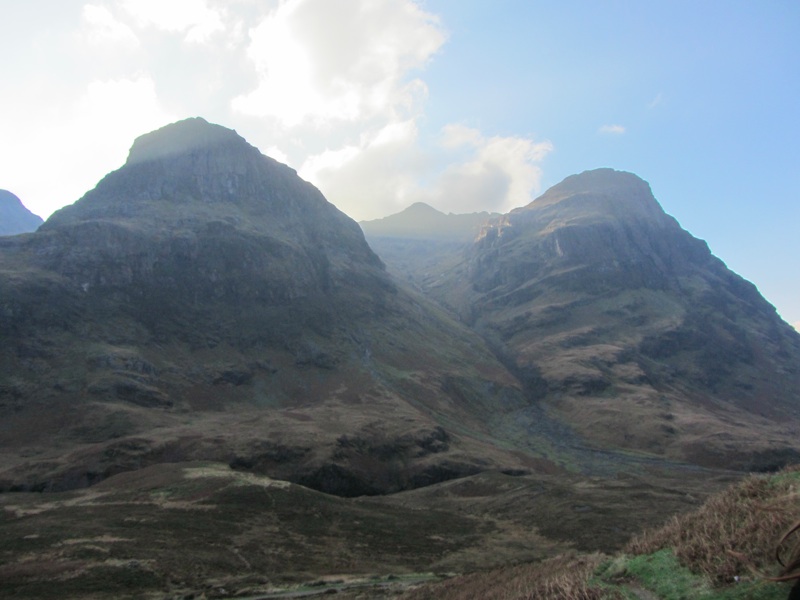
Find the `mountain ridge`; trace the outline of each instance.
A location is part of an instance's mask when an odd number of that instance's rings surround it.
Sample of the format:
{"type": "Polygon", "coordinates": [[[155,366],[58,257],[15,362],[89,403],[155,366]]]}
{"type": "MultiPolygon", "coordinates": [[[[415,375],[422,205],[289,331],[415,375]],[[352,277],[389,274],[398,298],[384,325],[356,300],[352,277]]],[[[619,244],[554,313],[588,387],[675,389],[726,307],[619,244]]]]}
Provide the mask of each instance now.
{"type": "Polygon", "coordinates": [[[469,247],[414,261],[412,252],[404,256],[404,268],[419,289],[441,303],[483,336],[510,370],[527,383],[528,393],[595,445],[650,452],[709,465],[737,464],[744,468],[760,468],[799,456],[797,446],[782,423],[798,421],[800,338],[751,283],[727,269],[702,240],[693,237],[659,207],[647,183],[630,173],[601,169],[569,177],[527,205],[489,222],[469,247]],[[716,442],[731,436],[741,445],[716,442]],[[769,447],[775,442],[780,449],[773,455],[769,447]]]}
{"type": "Polygon", "coordinates": [[[526,207],[490,219],[477,235],[442,241],[431,227],[420,239],[388,238],[393,256],[366,244],[374,240],[287,167],[268,158],[232,131],[193,118],[136,138],[127,162],[71,206],[63,208],[35,233],[0,238],[0,502],[0,576],[18,597],[41,598],[256,595],[302,582],[372,576],[378,598],[386,594],[384,579],[421,571],[464,572],[543,558],[572,549],[608,551],[619,548],[631,534],[686,509],[747,470],[772,470],[797,458],[799,338],[760,295],[661,210],[645,182],[634,175],[604,169],[569,178],[526,207]]]}
{"type": "Polygon", "coordinates": [[[439,241],[470,241],[478,232],[483,224],[491,218],[499,216],[499,213],[480,212],[464,214],[444,213],[423,202],[415,202],[398,213],[378,219],[360,222],[359,224],[369,239],[376,240],[383,238],[401,238],[424,239],[439,241]]]}
{"type": "Polygon", "coordinates": [[[341,495],[372,494],[421,485],[493,466],[517,469],[548,463],[532,457],[522,458],[481,442],[482,414],[498,397],[514,404],[519,385],[471,333],[434,306],[397,286],[366,242],[359,227],[291,169],[264,156],[233,132],[194,118],[137,138],[127,164],[106,176],[78,202],[55,213],[34,235],[0,239],[0,332],[8,342],[0,351],[0,410],[13,428],[0,433],[0,449],[9,467],[0,476],[4,489],[62,489],[95,483],[115,473],[164,460],[221,460],[341,495]],[[43,459],[25,459],[18,446],[29,447],[43,459]],[[466,409],[457,403],[466,394],[474,404],[466,409]]]}

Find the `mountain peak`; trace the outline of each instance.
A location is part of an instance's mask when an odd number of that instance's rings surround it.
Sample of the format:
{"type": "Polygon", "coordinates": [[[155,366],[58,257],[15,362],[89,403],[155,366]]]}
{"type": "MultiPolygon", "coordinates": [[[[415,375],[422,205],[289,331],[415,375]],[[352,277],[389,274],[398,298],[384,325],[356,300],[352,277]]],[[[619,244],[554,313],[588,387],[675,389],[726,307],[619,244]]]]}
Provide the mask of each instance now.
{"type": "Polygon", "coordinates": [[[12,235],[34,231],[42,224],[42,219],[28,210],[17,196],[9,191],[0,189],[0,235],[12,235]]]}
{"type": "Polygon", "coordinates": [[[446,214],[423,202],[416,202],[398,213],[383,218],[370,221],[362,221],[360,225],[368,237],[376,238],[381,237],[412,239],[423,239],[443,241],[468,241],[472,240],[486,221],[496,215],[488,213],[446,214]]]}
{"type": "MultiPolygon", "coordinates": [[[[198,117],[182,120],[136,138],[124,166],[103,178],[96,187],[75,203],[59,210],[51,216],[44,227],[48,228],[77,220],[133,218],[163,223],[169,214],[180,221],[198,219],[201,211],[207,216],[216,212],[216,218],[239,218],[228,212],[242,211],[259,214],[259,224],[270,227],[269,220],[261,218],[274,211],[295,211],[300,219],[301,206],[309,203],[315,206],[327,204],[320,192],[309,183],[301,180],[295,170],[266,156],[233,130],[198,117]]],[[[253,222],[252,213],[246,221],[253,222]]]]}
{"type": "Polygon", "coordinates": [[[654,196],[648,183],[633,173],[606,168],[601,168],[570,176],[549,189],[529,204],[517,211],[541,210],[553,211],[555,218],[575,217],[583,219],[610,218],[626,221],[642,219],[653,223],[672,224],[674,220],[666,214],[654,196]]]}
{"type": "Polygon", "coordinates": [[[559,183],[550,188],[541,196],[533,201],[539,206],[556,203],[565,198],[581,194],[591,194],[595,196],[623,196],[633,194],[652,195],[649,184],[638,176],[630,172],[620,171],[610,168],[599,168],[593,170],[589,170],[567,177],[559,183]]]}
{"type": "Polygon", "coordinates": [[[424,202],[415,202],[399,213],[402,214],[410,214],[442,215],[445,214],[435,208],[424,202]]]}
{"type": "Polygon", "coordinates": [[[126,164],[131,165],[170,157],[204,148],[211,148],[222,145],[240,144],[250,147],[246,140],[240,136],[233,130],[211,123],[200,117],[190,118],[167,125],[159,129],[136,138],[130,151],[126,164]]]}

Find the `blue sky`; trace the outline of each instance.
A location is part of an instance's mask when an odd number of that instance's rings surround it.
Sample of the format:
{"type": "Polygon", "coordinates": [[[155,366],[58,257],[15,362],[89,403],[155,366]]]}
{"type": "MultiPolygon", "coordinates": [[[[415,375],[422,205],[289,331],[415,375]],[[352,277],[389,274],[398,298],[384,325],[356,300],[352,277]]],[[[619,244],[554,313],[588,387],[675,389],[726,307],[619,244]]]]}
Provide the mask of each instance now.
{"type": "Polygon", "coordinates": [[[0,186],[15,193],[42,217],[77,199],[106,173],[122,165],[134,137],[175,120],[196,115],[232,128],[266,153],[289,164],[321,188],[331,201],[356,219],[379,218],[421,199],[446,212],[505,211],[526,203],[567,175],[604,165],[634,172],[649,181],[662,206],[736,271],[755,283],[788,322],[800,323],[800,251],[798,193],[800,186],[800,2],[715,0],[564,1],[502,0],[157,0],[0,0],[3,95],[0,114],[0,186]]]}

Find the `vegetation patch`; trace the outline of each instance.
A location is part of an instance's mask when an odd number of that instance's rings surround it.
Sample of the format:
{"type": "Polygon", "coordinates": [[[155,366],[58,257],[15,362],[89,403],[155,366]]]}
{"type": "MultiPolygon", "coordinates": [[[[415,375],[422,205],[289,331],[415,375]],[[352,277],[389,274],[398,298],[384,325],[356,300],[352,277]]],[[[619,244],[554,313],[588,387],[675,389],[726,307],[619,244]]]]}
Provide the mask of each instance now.
{"type": "Polygon", "coordinates": [[[785,540],[785,556],[800,556],[800,542],[795,531],[791,539],[783,539],[800,517],[800,465],[773,475],[754,475],[712,497],[698,510],[673,518],[660,528],[648,531],[632,539],[623,551],[612,557],[596,554],[565,554],[546,561],[490,570],[454,578],[442,583],[421,588],[403,597],[412,600],[428,599],[457,600],[469,598],[536,600],[785,600],[791,584],[771,582],[767,577],[779,574],[775,558],[778,541],[785,540]]]}
{"type": "Polygon", "coordinates": [[[786,596],[786,587],[778,584],[743,578],[734,581],[734,585],[722,589],[716,588],[708,577],[694,573],[680,563],[672,550],[666,549],[652,554],[635,556],[621,556],[601,566],[592,580],[606,589],[605,598],[611,598],[615,592],[626,598],[637,598],[635,590],[643,589],[659,600],[784,600],[786,596]]]}

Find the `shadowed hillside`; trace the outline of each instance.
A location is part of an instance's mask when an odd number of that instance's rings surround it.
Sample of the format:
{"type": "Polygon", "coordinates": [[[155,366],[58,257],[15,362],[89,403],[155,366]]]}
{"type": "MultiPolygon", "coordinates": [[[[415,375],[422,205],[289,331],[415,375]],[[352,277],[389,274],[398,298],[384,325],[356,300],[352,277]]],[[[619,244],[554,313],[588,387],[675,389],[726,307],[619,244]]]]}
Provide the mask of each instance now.
{"type": "Polygon", "coordinates": [[[0,417],[0,455],[4,457],[0,485],[4,489],[59,490],[91,485],[113,474],[157,463],[200,459],[220,461],[342,495],[374,494],[423,485],[487,468],[536,468],[537,461],[508,453],[492,444],[482,423],[486,412],[522,401],[518,383],[474,335],[431,304],[400,289],[367,244],[359,227],[288,167],[266,157],[231,130],[191,118],[136,139],[125,166],[108,175],[79,201],[57,212],[33,235],[0,239],[0,417]]]}

